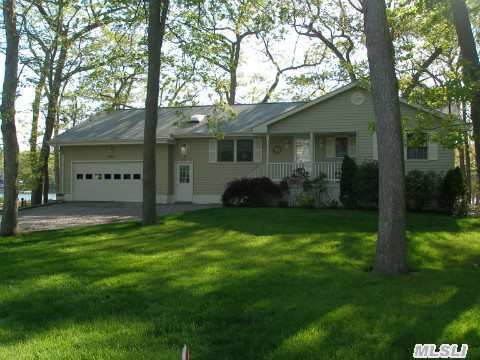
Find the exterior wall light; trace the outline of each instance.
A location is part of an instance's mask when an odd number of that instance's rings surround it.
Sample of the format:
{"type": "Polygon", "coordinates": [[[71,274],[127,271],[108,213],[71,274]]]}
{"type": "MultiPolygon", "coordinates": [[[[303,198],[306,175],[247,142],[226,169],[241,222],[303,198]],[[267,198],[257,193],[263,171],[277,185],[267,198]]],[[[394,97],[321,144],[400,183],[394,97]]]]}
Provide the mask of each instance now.
{"type": "Polygon", "coordinates": [[[180,147],[180,152],[182,156],[187,156],[188,152],[187,144],[182,144],[180,147]]]}

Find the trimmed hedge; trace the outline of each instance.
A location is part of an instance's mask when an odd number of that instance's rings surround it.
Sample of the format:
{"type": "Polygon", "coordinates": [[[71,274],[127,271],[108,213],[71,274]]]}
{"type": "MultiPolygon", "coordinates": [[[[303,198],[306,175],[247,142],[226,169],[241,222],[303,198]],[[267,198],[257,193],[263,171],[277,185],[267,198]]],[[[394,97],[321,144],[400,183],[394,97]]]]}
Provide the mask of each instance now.
{"type": "Polygon", "coordinates": [[[267,177],[261,177],[259,178],[246,178],[236,179],[230,182],[222,196],[222,200],[223,206],[228,207],[236,206],[237,207],[257,207],[272,206],[272,199],[280,199],[282,195],[282,188],[278,185],[274,183],[267,177]]]}
{"type": "Polygon", "coordinates": [[[466,191],[465,181],[464,180],[463,175],[459,167],[449,170],[445,175],[440,184],[439,191],[439,204],[441,208],[445,211],[450,214],[464,214],[466,211],[464,204],[464,198],[466,191]]]}
{"type": "MultiPolygon", "coordinates": [[[[416,211],[435,210],[439,210],[451,214],[465,214],[465,204],[464,197],[466,190],[465,183],[461,171],[458,167],[448,171],[444,176],[431,172],[425,172],[418,170],[413,170],[406,174],[405,181],[406,204],[408,209],[416,211]]],[[[349,208],[378,209],[378,194],[379,190],[378,177],[378,163],[373,161],[363,163],[357,166],[354,160],[346,156],[342,164],[342,175],[340,183],[340,199],[344,207],[349,208]]]]}
{"type": "Polygon", "coordinates": [[[345,208],[355,208],[357,205],[357,197],[358,193],[357,186],[357,181],[358,169],[355,161],[350,157],[346,155],[343,160],[342,165],[341,171],[340,188],[340,200],[345,208]]]}

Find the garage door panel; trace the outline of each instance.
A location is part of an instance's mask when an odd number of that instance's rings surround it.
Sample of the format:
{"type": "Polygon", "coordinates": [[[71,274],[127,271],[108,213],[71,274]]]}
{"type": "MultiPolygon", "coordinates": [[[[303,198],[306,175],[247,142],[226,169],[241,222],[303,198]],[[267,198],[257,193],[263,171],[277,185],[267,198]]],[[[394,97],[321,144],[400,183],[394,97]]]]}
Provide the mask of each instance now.
{"type": "Polygon", "coordinates": [[[83,162],[73,163],[72,167],[73,175],[72,179],[73,183],[73,200],[78,201],[116,201],[139,202],[142,200],[142,173],[143,167],[141,161],[120,161],[118,162],[83,162]]]}

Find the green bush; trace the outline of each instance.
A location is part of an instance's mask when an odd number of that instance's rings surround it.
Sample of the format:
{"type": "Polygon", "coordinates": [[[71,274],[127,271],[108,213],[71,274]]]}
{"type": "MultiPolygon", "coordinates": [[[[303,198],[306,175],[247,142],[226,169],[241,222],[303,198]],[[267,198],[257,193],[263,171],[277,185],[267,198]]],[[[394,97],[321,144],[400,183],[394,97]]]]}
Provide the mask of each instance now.
{"type": "Polygon", "coordinates": [[[373,161],[369,161],[361,164],[358,168],[357,173],[356,181],[357,195],[357,206],[360,208],[370,209],[374,209],[378,208],[378,194],[379,190],[378,179],[378,166],[377,162],[373,161]]]}
{"type": "Polygon", "coordinates": [[[341,171],[340,188],[340,200],[345,208],[355,208],[357,205],[357,197],[358,193],[357,186],[357,166],[354,160],[350,157],[346,155],[343,160],[342,165],[341,171]]]}
{"type": "Polygon", "coordinates": [[[222,197],[222,202],[225,207],[233,206],[244,207],[258,207],[271,205],[272,199],[279,199],[282,195],[282,188],[278,185],[274,183],[267,177],[262,177],[258,178],[243,178],[234,180],[229,183],[222,197]]]}
{"type": "Polygon", "coordinates": [[[300,207],[305,208],[309,208],[311,209],[315,207],[315,198],[312,196],[305,193],[302,193],[298,195],[297,200],[297,206],[300,207]]]}
{"type": "Polygon", "coordinates": [[[463,176],[461,171],[459,167],[455,167],[457,168],[447,171],[441,182],[439,189],[439,195],[438,202],[440,207],[445,211],[450,214],[454,214],[458,212],[464,213],[463,208],[464,197],[466,192],[466,188],[463,176]]]}
{"type": "Polygon", "coordinates": [[[435,191],[435,183],[436,174],[431,172],[425,173],[419,170],[412,170],[406,175],[405,180],[406,203],[408,210],[420,211],[424,210],[427,206],[431,205],[434,199],[435,191]]]}

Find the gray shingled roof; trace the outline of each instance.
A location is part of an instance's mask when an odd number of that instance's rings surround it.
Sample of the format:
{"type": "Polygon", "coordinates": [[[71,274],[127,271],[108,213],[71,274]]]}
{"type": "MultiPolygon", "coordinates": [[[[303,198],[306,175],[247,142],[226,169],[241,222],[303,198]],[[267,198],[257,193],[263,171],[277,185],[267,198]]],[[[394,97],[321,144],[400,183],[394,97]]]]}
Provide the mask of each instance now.
{"type": "MultiPolygon", "coordinates": [[[[97,114],[87,121],[64,132],[51,141],[54,144],[85,143],[132,142],[142,142],[143,138],[145,109],[140,109],[134,110],[124,110],[97,114]]],[[[227,134],[250,133],[251,129],[299,106],[306,104],[303,102],[292,102],[288,103],[275,103],[240,105],[233,105],[232,107],[237,116],[222,125],[219,130],[227,134]]],[[[209,115],[218,114],[218,107],[212,106],[194,106],[190,107],[168,107],[159,109],[157,132],[157,139],[167,139],[177,136],[198,136],[210,134],[206,122],[187,127],[178,126],[179,121],[190,119],[191,115],[198,114],[209,115]]]]}

